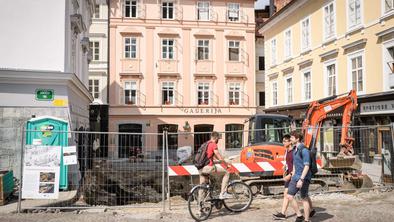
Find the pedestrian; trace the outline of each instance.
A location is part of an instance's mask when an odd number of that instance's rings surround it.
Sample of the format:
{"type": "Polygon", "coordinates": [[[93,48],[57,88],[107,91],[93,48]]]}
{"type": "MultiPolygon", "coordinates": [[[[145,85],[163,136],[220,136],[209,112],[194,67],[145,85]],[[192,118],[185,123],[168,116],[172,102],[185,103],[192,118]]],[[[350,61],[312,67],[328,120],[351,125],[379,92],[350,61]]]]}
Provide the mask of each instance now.
{"type": "MultiPolygon", "coordinates": [[[[281,212],[277,213],[273,215],[274,219],[279,220],[284,220],[288,217],[287,216],[286,212],[290,202],[287,196],[288,194],[288,187],[291,180],[293,168],[293,154],[294,148],[291,143],[289,134],[287,134],[283,136],[283,140],[282,141],[285,148],[285,156],[284,158],[286,162],[284,171],[285,170],[283,178],[284,180],[284,194],[282,207],[281,212]]],[[[297,217],[297,220],[301,221],[305,220],[295,200],[291,201],[292,205],[293,208],[296,213],[297,217]]]]}
{"type": "MultiPolygon", "coordinates": [[[[309,219],[315,214],[315,210],[312,210],[312,203],[308,193],[312,175],[310,168],[310,161],[311,161],[309,149],[302,143],[302,135],[297,131],[292,131],[290,139],[295,148],[293,152],[293,170],[291,179],[289,184],[288,191],[288,197],[289,201],[292,201],[297,193],[300,192],[300,195],[304,209],[304,221],[310,221],[309,219]]],[[[296,221],[301,221],[297,217],[296,221]]]]}

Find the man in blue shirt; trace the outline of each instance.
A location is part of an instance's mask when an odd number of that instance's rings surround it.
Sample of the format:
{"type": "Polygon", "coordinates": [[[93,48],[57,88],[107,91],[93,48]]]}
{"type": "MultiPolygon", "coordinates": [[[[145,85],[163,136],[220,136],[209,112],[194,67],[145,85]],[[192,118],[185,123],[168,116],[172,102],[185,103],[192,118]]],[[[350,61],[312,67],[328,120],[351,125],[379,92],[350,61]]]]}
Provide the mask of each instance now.
{"type": "Polygon", "coordinates": [[[311,211],[312,207],[312,204],[308,194],[309,186],[311,180],[312,174],[310,170],[310,152],[308,148],[301,142],[303,136],[299,132],[293,131],[290,138],[292,142],[295,146],[295,150],[293,153],[293,168],[292,177],[289,185],[288,192],[288,197],[291,202],[293,198],[300,190],[300,194],[302,201],[304,209],[304,221],[309,221],[309,218],[315,214],[315,211],[311,211]]]}

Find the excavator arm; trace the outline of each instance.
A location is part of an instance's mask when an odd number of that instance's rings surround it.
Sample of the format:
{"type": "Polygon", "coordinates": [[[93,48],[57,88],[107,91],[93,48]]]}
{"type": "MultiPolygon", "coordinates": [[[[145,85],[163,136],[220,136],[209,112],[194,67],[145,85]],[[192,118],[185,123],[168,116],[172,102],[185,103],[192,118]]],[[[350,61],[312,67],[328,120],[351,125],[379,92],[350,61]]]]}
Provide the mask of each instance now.
{"type": "Polygon", "coordinates": [[[351,90],[347,96],[337,97],[325,99],[322,101],[314,101],[309,105],[303,125],[304,142],[307,147],[315,147],[317,138],[319,134],[322,123],[327,118],[327,114],[331,113],[340,108],[343,107],[342,120],[341,136],[340,145],[340,156],[350,156],[354,154],[353,147],[353,143],[354,139],[349,135],[349,127],[351,123],[352,119],[352,115],[357,107],[357,96],[355,91],[351,90]]]}

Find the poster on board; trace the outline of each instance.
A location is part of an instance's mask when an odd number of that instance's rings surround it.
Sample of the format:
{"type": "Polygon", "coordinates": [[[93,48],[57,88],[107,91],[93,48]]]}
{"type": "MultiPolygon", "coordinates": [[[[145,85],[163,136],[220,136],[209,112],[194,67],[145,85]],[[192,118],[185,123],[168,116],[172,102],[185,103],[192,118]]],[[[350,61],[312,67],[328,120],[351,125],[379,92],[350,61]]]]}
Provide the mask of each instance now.
{"type": "Polygon", "coordinates": [[[61,147],[59,146],[26,145],[25,147],[24,158],[22,192],[22,198],[27,199],[57,199],[59,195],[60,166],[61,154],[61,147]]]}
{"type": "Polygon", "coordinates": [[[67,147],[63,147],[63,161],[64,165],[76,165],[77,163],[77,155],[76,146],[65,146],[67,147]]]}

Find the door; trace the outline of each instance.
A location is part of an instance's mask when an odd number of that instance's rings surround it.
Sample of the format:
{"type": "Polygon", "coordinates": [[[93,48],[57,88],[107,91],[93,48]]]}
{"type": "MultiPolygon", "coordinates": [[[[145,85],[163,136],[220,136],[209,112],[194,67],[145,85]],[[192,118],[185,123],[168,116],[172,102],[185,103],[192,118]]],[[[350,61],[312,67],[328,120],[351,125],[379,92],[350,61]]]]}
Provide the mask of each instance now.
{"type": "Polygon", "coordinates": [[[200,124],[194,126],[194,134],[195,132],[194,139],[194,153],[196,152],[201,145],[210,139],[210,134],[213,130],[214,129],[214,125],[208,124],[200,124]]]}
{"type": "Polygon", "coordinates": [[[378,151],[382,156],[382,169],[383,181],[386,183],[393,183],[394,179],[392,170],[394,169],[393,164],[392,158],[393,158],[393,136],[391,131],[389,127],[383,127],[378,129],[378,151]]]}
{"type": "Polygon", "coordinates": [[[137,153],[142,151],[142,124],[120,124],[119,127],[118,146],[119,158],[129,158],[133,153],[137,153]]]}

